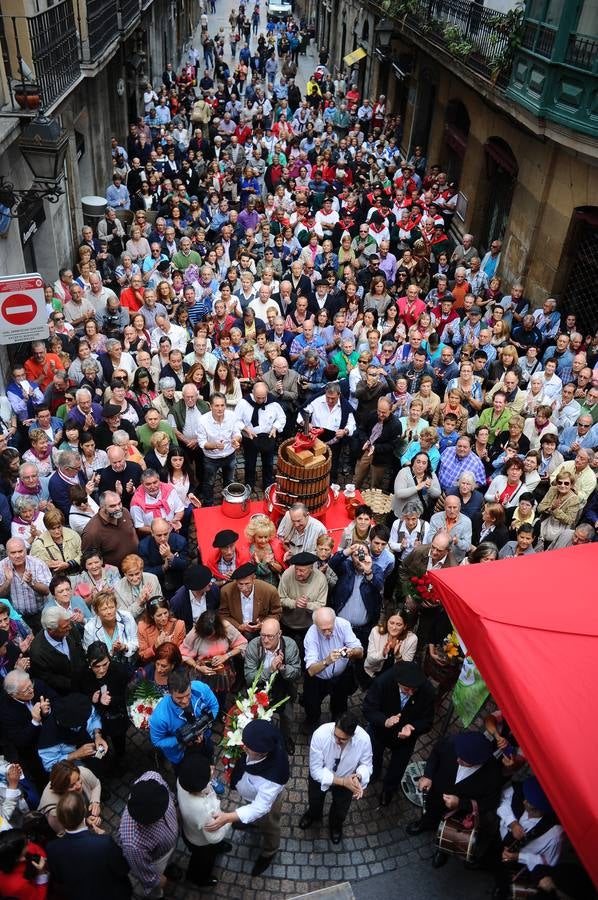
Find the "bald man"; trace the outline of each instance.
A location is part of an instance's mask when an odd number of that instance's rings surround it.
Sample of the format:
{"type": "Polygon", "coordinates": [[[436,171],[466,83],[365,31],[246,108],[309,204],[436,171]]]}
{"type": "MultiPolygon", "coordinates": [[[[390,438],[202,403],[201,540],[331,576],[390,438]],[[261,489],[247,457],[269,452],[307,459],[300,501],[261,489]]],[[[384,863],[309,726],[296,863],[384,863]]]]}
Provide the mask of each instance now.
{"type": "Polygon", "coordinates": [[[347,709],[348,697],[357,689],[352,670],[352,661],[363,657],[363,648],[347,620],[337,616],[330,607],[323,607],[316,610],[313,615],[313,624],[308,630],[304,640],[305,659],[304,692],[304,705],[307,724],[312,731],[318,726],[321,713],[321,705],[326,696],[330,697],[331,714],[335,719],[347,709]]]}
{"type": "Polygon", "coordinates": [[[100,479],[98,487],[99,492],[114,491],[120,496],[124,507],[129,509],[134,490],[140,485],[142,470],[140,465],[127,459],[125,453],[121,447],[112,445],[107,448],[109,466],[99,470],[100,479]]]}

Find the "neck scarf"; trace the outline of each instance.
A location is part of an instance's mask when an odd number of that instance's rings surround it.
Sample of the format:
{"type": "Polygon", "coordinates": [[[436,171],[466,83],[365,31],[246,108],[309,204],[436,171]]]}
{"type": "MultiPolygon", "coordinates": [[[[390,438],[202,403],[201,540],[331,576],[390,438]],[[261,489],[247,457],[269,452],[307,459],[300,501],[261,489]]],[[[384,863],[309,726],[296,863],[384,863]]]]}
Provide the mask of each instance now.
{"type": "Polygon", "coordinates": [[[251,421],[251,426],[255,428],[259,426],[259,413],[260,409],[265,410],[268,404],[275,402],[275,398],[270,394],[267,395],[266,402],[262,404],[257,403],[250,393],[245,399],[246,401],[253,409],[251,421]]]}

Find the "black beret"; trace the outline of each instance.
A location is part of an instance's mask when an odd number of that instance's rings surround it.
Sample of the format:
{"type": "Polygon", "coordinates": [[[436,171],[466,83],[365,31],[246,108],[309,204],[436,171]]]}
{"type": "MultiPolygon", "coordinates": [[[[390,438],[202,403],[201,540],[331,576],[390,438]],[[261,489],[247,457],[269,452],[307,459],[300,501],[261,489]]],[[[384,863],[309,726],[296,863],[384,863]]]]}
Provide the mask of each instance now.
{"type": "Polygon", "coordinates": [[[239,538],[239,534],[232,530],[228,529],[219,531],[215,536],[212,543],[212,547],[219,549],[230,545],[236,542],[239,538]]]}
{"type": "Polygon", "coordinates": [[[318,558],[315,554],[308,552],[300,552],[292,556],[289,560],[289,565],[297,565],[302,566],[311,565],[317,562],[318,558]]]}
{"type": "Polygon", "coordinates": [[[255,575],[257,571],[256,565],[250,562],[246,562],[238,567],[232,574],[231,577],[234,580],[245,578],[252,575],[255,575]]]}
{"type": "Polygon", "coordinates": [[[188,589],[196,591],[202,590],[208,586],[212,579],[212,573],[209,568],[201,564],[195,564],[188,567],[185,572],[183,578],[184,586],[188,589]]]}
{"type": "Polygon", "coordinates": [[[136,822],[142,825],[150,825],[162,818],[168,809],[169,799],[169,794],[166,787],[154,779],[139,781],[133,785],[127,804],[127,808],[130,815],[136,822]]]}

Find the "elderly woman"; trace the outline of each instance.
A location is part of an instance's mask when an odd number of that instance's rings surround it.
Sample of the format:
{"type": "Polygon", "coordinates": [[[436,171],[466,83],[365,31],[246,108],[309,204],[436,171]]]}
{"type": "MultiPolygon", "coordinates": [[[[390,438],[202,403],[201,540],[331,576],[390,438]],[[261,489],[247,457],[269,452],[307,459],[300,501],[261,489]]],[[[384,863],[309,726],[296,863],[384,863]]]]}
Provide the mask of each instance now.
{"type": "Polygon", "coordinates": [[[17,645],[22,653],[26,653],[33,639],[33,634],[31,630],[20,614],[14,609],[10,601],[0,597],[0,631],[6,631],[8,635],[8,640],[17,645]]]}
{"type": "Polygon", "coordinates": [[[389,547],[400,560],[408,555],[415,547],[428,542],[427,537],[429,529],[429,523],[422,518],[423,512],[423,505],[417,500],[409,500],[403,506],[402,515],[393,522],[389,539],[389,547]]]}
{"type": "Polygon", "coordinates": [[[239,359],[237,363],[237,374],[241,389],[242,394],[244,397],[250,394],[254,384],[261,378],[261,366],[255,359],[254,346],[254,342],[250,341],[242,345],[239,351],[239,359]]]}
{"type": "Polygon", "coordinates": [[[567,529],[574,527],[583,505],[580,498],[575,490],[575,474],[561,468],[551,486],[542,501],[538,504],[537,511],[541,520],[540,531],[540,538],[546,547],[567,529]]]}
{"type": "Polygon", "coordinates": [[[402,468],[397,474],[394,485],[394,494],[392,502],[392,510],[398,518],[402,515],[404,505],[409,501],[419,500],[425,508],[434,502],[441,495],[441,489],[436,475],[433,473],[427,453],[420,452],[412,459],[410,464],[402,468]]]}
{"type": "Polygon", "coordinates": [[[116,587],[116,592],[119,608],[127,611],[137,621],[145,610],[145,604],[150,597],[157,596],[162,596],[162,589],[156,575],[149,573],[144,573],[144,560],[136,554],[128,554],[122,561],[120,568],[123,575],[116,587]]]}
{"type": "Polygon", "coordinates": [[[75,531],[64,526],[65,519],[63,514],[57,508],[47,509],[44,515],[44,525],[47,530],[35,539],[31,546],[30,554],[45,562],[53,574],[75,574],[80,571],[81,553],[81,538],[75,531]]]}
{"type": "Polygon", "coordinates": [[[55,575],[52,579],[49,585],[50,595],[47,600],[45,606],[49,607],[58,606],[64,609],[71,614],[71,619],[79,628],[80,634],[82,634],[85,622],[91,619],[93,614],[85,602],[80,596],[74,595],[73,589],[69,578],[65,575],[55,575]]]}
{"type": "Polygon", "coordinates": [[[92,599],[92,608],[95,614],[85,625],[83,641],[83,646],[85,650],[95,641],[101,641],[105,643],[111,656],[124,660],[131,660],[136,656],[138,647],[137,632],[137,627],[132,615],[128,612],[117,608],[116,593],[111,590],[102,590],[92,599]]]}
{"type": "Polygon", "coordinates": [[[93,592],[101,591],[107,589],[115,590],[120,581],[120,574],[117,567],[109,564],[104,565],[103,557],[100,551],[94,548],[90,548],[83,553],[81,559],[81,566],[82,570],[78,575],[76,579],[75,587],[82,585],[88,586],[93,592]]]}
{"type": "Polygon", "coordinates": [[[515,456],[507,461],[504,468],[504,474],[500,474],[496,476],[492,480],[485,495],[486,500],[492,502],[499,503],[506,508],[516,507],[519,500],[519,495],[525,489],[524,476],[524,466],[523,462],[519,457],[515,456]]]}
{"type": "Polygon", "coordinates": [[[178,619],[172,614],[169,602],[161,597],[153,597],[147,603],[142,618],[138,624],[139,657],[144,662],[154,659],[157,648],[164,643],[173,643],[179,647],[182,643],[186,634],[185,624],[183,620],[178,619]]]}
{"type": "Polygon", "coordinates": [[[432,391],[434,379],[431,375],[423,375],[420,381],[419,390],[413,395],[413,399],[421,400],[423,404],[423,416],[428,422],[433,422],[435,414],[441,403],[441,397],[432,391]]]}
{"type": "Polygon", "coordinates": [[[392,612],[377,625],[373,627],[369,635],[367,655],[364,664],[364,671],[372,678],[391,667],[398,661],[407,662],[413,661],[417,650],[418,639],[413,630],[415,619],[414,614],[402,609],[398,609],[392,612]]]}
{"type": "Polygon", "coordinates": [[[58,762],[53,766],[50,775],[50,779],[42,794],[38,808],[45,816],[51,828],[59,836],[63,835],[64,831],[55,814],[57,804],[61,796],[71,791],[83,793],[89,813],[86,824],[99,826],[101,822],[100,813],[100,802],[102,785],[98,778],[87,768],[78,765],[72,760],[66,759],[58,762]]]}
{"type": "Polygon", "coordinates": [[[11,522],[11,537],[24,539],[28,551],[32,542],[46,530],[43,520],[44,514],[41,510],[38,498],[34,495],[14,494],[12,501],[14,515],[11,522]]]}
{"type": "Polygon", "coordinates": [[[401,463],[406,466],[416,454],[422,452],[427,454],[431,464],[432,472],[436,471],[440,462],[440,454],[437,445],[439,438],[436,427],[428,426],[422,429],[417,438],[410,442],[401,458],[401,463]]]}
{"type": "Polygon", "coordinates": [[[95,641],[90,644],[87,650],[88,671],[82,676],[81,689],[91,700],[102,722],[102,732],[105,737],[110,737],[113,743],[116,759],[124,757],[126,746],[126,735],[129,725],[127,705],[127,688],[130,678],[130,673],[127,665],[111,657],[106,644],[102,641],[95,641]]]}
{"type": "Polygon", "coordinates": [[[147,238],[143,237],[142,231],[138,224],[132,224],[130,231],[130,237],[126,244],[126,251],[134,263],[140,263],[143,259],[151,255],[150,247],[147,238]]]}
{"type": "Polygon", "coordinates": [[[524,455],[530,448],[530,444],[529,440],[523,433],[525,422],[525,418],[517,414],[513,414],[509,420],[507,430],[497,434],[492,445],[493,463],[494,468],[499,468],[502,463],[497,464],[497,460],[504,451],[509,443],[514,444],[519,454],[524,455]]]}
{"type": "Polygon", "coordinates": [[[476,489],[477,485],[475,475],[469,471],[464,471],[459,478],[457,484],[456,489],[448,490],[447,495],[453,494],[461,499],[461,513],[468,517],[472,523],[472,528],[475,533],[481,522],[481,512],[484,502],[484,497],[482,493],[476,489]]]}
{"type": "Polygon", "coordinates": [[[31,443],[31,448],[22,455],[23,462],[28,462],[34,465],[37,469],[40,476],[47,477],[51,475],[54,469],[52,458],[52,445],[46,433],[41,428],[34,428],[29,431],[29,439],[31,443]]]}
{"type": "Polygon", "coordinates": [[[499,551],[509,541],[509,532],[505,523],[506,519],[505,509],[500,503],[492,502],[486,502],[482,513],[480,530],[472,536],[474,543],[482,542],[485,543],[490,542],[498,547],[499,551]]]}
{"type": "Polygon", "coordinates": [[[247,639],[215,610],[207,610],[199,616],[193,629],[187,634],[181,648],[184,662],[194,670],[194,677],[208,685],[217,697],[221,711],[222,710],[227,692],[232,688],[235,680],[234,668],[229,661],[240,654],[244,655],[247,639]]]}
{"type": "Polygon", "coordinates": [[[249,552],[250,559],[257,567],[256,577],[277,587],[283,567],[284,548],[281,541],[276,536],[276,528],[270,519],[264,515],[254,515],[250,520],[245,530],[249,552]]]}

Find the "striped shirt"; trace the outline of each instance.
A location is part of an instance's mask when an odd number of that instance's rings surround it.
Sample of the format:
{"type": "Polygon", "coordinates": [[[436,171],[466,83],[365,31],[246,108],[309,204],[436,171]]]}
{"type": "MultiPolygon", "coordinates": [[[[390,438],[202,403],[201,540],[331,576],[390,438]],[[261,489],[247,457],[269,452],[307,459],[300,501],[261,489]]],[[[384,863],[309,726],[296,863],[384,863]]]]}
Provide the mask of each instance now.
{"type": "MultiPolygon", "coordinates": [[[[159,886],[160,876],[153,864],[170,852],[176,844],[178,836],[178,819],[173,795],[169,792],[169,804],[164,816],[151,825],[142,825],[132,819],[126,807],[123,812],[120,825],[120,837],[123,851],[132,873],[141,883],[146,895],[159,886]]],[[[156,771],[147,771],[135,783],[147,780],[154,780],[168,789],[168,785],[156,771]]]]}

